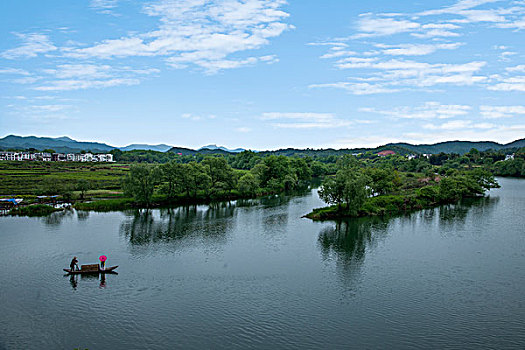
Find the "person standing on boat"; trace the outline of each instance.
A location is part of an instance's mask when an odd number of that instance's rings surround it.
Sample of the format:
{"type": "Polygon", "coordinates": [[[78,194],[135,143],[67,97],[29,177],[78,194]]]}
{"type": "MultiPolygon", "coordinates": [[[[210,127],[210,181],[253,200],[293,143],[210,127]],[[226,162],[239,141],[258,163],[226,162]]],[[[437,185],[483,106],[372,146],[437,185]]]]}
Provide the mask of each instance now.
{"type": "Polygon", "coordinates": [[[70,264],[70,267],[71,271],[79,270],[77,257],[75,256],[74,256],[70,264]]]}
{"type": "Polygon", "coordinates": [[[105,263],[107,259],[108,258],[104,255],[102,255],[99,257],[100,263],[100,270],[105,270],[105,263]]]}

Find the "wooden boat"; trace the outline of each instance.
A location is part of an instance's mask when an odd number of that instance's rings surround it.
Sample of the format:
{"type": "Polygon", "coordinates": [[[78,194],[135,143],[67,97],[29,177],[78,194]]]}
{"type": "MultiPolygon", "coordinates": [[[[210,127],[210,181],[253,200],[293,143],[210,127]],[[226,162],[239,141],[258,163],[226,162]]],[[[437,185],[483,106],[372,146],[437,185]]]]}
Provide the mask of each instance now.
{"type": "Polygon", "coordinates": [[[98,263],[95,270],[95,265],[82,265],[82,266],[80,270],[62,269],[69,274],[118,274],[115,270],[118,266],[119,265],[115,266],[108,267],[103,270],[98,266],[98,263]]]}

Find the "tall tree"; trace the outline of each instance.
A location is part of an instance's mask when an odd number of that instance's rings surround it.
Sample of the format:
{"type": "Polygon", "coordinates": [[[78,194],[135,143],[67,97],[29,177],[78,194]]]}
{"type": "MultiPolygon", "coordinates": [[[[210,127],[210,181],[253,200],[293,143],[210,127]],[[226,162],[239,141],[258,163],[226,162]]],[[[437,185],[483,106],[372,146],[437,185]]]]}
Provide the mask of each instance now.
{"type": "Polygon", "coordinates": [[[187,193],[187,194],[191,194],[195,198],[196,198],[199,190],[208,191],[210,184],[211,180],[209,175],[207,174],[204,166],[194,161],[184,165],[184,168],[186,176],[184,178],[184,187],[187,193]]]}
{"type": "Polygon", "coordinates": [[[227,162],[225,158],[221,157],[206,157],[201,163],[204,167],[206,172],[210,179],[210,188],[213,193],[220,191],[228,191],[234,188],[236,181],[236,177],[235,173],[231,167],[227,162]]]}
{"type": "Polygon", "coordinates": [[[257,190],[259,186],[257,179],[252,173],[249,172],[240,177],[240,178],[238,182],[238,189],[242,194],[251,196],[255,195],[257,190]]]}
{"type": "Polygon", "coordinates": [[[170,198],[175,198],[176,194],[184,191],[185,178],[187,175],[185,171],[185,165],[172,161],[161,166],[162,172],[162,178],[165,183],[161,190],[170,198]]]}
{"type": "Polygon", "coordinates": [[[324,181],[319,193],[320,198],[324,201],[330,204],[337,204],[341,210],[343,202],[346,206],[346,210],[352,215],[355,215],[364,203],[369,194],[369,190],[366,184],[370,181],[367,176],[357,169],[348,168],[339,170],[334,177],[330,177],[324,181]]]}
{"type": "Polygon", "coordinates": [[[160,171],[158,167],[153,167],[142,164],[132,165],[128,173],[123,181],[123,188],[125,193],[133,197],[136,202],[147,205],[148,206],[151,202],[155,187],[160,178],[160,171]]]}

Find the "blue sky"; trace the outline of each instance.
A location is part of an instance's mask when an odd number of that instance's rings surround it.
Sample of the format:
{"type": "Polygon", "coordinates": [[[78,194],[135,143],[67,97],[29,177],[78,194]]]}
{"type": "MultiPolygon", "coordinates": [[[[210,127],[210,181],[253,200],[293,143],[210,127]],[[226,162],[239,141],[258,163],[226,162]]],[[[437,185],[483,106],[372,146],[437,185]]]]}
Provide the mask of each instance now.
{"type": "Polygon", "coordinates": [[[95,140],[118,146],[134,143],[167,144],[194,148],[213,143],[233,148],[270,149],[285,147],[370,147],[392,142],[431,143],[449,140],[489,140],[505,143],[525,136],[525,49],[525,0],[382,1],[310,0],[160,0],[143,1],[123,0],[4,0],[0,6],[0,135],[69,136],[78,140],[95,140]]]}

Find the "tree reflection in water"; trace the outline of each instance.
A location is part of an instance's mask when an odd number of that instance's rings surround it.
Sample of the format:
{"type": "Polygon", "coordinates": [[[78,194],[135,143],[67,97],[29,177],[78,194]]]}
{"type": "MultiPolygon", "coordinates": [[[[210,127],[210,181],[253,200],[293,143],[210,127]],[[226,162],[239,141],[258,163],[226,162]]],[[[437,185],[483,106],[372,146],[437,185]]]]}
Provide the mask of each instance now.
{"type": "Polygon", "coordinates": [[[207,205],[197,205],[166,209],[150,210],[137,210],[121,224],[120,230],[128,239],[133,245],[143,245],[156,242],[180,241],[186,239],[204,238],[218,242],[224,242],[226,233],[232,222],[236,207],[235,202],[220,202],[207,205]]]}
{"type": "Polygon", "coordinates": [[[78,221],[85,221],[89,218],[90,212],[88,211],[79,211],[77,210],[76,212],[78,221]]]}
{"type": "Polygon", "coordinates": [[[48,215],[41,218],[45,225],[50,226],[59,226],[62,222],[64,219],[73,217],[74,211],[73,209],[65,209],[63,210],[54,212],[48,215]]]}
{"type": "Polygon", "coordinates": [[[331,260],[335,260],[338,267],[343,270],[346,278],[351,277],[357,274],[365,256],[367,249],[376,244],[377,238],[385,236],[376,233],[385,233],[389,220],[376,217],[370,218],[360,218],[341,221],[336,222],[335,225],[325,228],[320,232],[318,240],[321,250],[323,260],[327,261],[331,260]]]}
{"type": "Polygon", "coordinates": [[[430,224],[438,226],[441,232],[449,234],[455,234],[463,231],[468,221],[469,216],[484,217],[490,213],[492,208],[497,204],[500,198],[487,196],[488,197],[468,198],[456,204],[445,205],[435,208],[419,211],[401,218],[401,222],[409,222],[413,224],[417,224],[421,221],[430,224]]]}
{"type": "Polygon", "coordinates": [[[377,245],[378,239],[382,239],[392,230],[401,230],[411,227],[418,227],[421,222],[436,225],[440,232],[456,233],[461,231],[468,221],[469,217],[487,216],[499,200],[499,197],[489,197],[466,199],[457,204],[443,206],[436,208],[424,210],[408,214],[391,217],[378,217],[358,218],[335,222],[332,226],[324,228],[319,234],[318,240],[323,260],[336,262],[336,266],[343,279],[349,283],[359,276],[359,271],[367,252],[377,245]]]}

